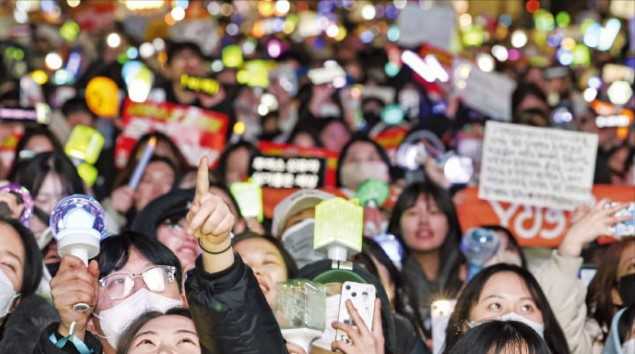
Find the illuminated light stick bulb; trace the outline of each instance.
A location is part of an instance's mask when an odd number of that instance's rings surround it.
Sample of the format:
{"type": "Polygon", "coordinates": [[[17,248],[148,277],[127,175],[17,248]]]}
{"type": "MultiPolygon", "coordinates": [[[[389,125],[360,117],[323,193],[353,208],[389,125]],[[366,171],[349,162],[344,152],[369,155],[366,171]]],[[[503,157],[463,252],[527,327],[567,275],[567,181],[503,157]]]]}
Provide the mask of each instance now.
{"type": "Polygon", "coordinates": [[[286,341],[302,347],[306,353],[310,353],[310,347],[312,342],[320,337],[326,328],[326,289],[323,285],[307,280],[292,280],[278,285],[278,293],[276,302],[274,305],[274,314],[281,329],[282,334],[286,341]]]}
{"type": "Polygon", "coordinates": [[[500,240],[494,231],[481,228],[476,228],[468,231],[464,236],[461,242],[460,248],[468,262],[468,281],[472,279],[497,252],[500,245],[500,240]]]}
{"type": "Polygon", "coordinates": [[[157,140],[153,135],[149,140],[143,152],[141,157],[138,162],[128,183],[128,187],[132,189],[136,189],[151,158],[154,152],[157,140]]]}
{"type": "MultiPolygon", "coordinates": [[[[89,259],[96,257],[100,251],[100,241],[107,236],[105,228],[105,214],[101,205],[91,196],[80,194],[75,194],[66,197],[59,201],[52,212],[50,220],[50,228],[58,244],[58,252],[60,257],[71,255],[80,258],[87,266],[89,259]]],[[[86,311],[91,307],[87,304],[83,303],[78,303],[73,306],[74,311],[86,311]]]]}
{"type": "Polygon", "coordinates": [[[20,223],[26,227],[30,227],[29,226],[30,219],[33,212],[34,202],[31,196],[29,191],[24,187],[16,183],[8,183],[0,186],[0,193],[4,192],[13,194],[17,197],[18,194],[22,200],[21,205],[24,207],[19,216],[20,223]]]}

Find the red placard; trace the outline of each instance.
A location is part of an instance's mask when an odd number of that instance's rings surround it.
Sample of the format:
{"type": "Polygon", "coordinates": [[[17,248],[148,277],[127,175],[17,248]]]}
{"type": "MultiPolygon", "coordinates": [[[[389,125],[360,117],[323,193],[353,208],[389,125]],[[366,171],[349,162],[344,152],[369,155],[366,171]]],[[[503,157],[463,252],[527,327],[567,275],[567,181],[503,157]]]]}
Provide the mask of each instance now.
{"type": "Polygon", "coordinates": [[[224,114],[191,106],[181,105],[170,103],[156,103],[152,102],[136,103],[127,99],[124,104],[122,120],[124,128],[117,141],[115,155],[116,167],[123,168],[127,162],[134,146],[141,136],[152,131],[158,131],[170,136],[181,151],[190,165],[196,166],[201,157],[208,156],[211,165],[218,158],[225,145],[226,134],[228,127],[228,119],[224,114]]]}
{"type": "MultiPolygon", "coordinates": [[[[509,203],[483,200],[478,198],[478,188],[471,187],[459,192],[454,199],[461,227],[464,231],[474,227],[494,224],[506,227],[513,233],[521,246],[526,247],[557,247],[570,225],[571,212],[509,203]]],[[[635,198],[635,187],[604,185],[594,185],[592,192],[595,200],[608,199],[618,202],[633,202],[635,198]]]]}
{"type": "Polygon", "coordinates": [[[324,178],[325,187],[335,187],[336,183],[336,174],[338,154],[336,152],[319,148],[305,148],[293,145],[281,144],[265,141],[261,141],[258,145],[260,152],[264,155],[272,156],[291,157],[321,158],[326,159],[326,170],[324,178]]]}

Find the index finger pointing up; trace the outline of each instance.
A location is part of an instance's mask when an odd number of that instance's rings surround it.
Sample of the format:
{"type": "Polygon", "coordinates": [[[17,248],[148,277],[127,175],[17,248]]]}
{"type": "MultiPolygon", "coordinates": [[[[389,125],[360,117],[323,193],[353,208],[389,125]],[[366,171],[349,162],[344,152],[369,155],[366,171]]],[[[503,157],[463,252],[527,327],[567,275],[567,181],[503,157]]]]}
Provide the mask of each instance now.
{"type": "Polygon", "coordinates": [[[205,156],[200,159],[198,169],[196,183],[196,188],[194,200],[195,202],[200,200],[204,195],[208,193],[209,189],[209,175],[208,168],[209,170],[208,160],[206,156],[205,156]]]}

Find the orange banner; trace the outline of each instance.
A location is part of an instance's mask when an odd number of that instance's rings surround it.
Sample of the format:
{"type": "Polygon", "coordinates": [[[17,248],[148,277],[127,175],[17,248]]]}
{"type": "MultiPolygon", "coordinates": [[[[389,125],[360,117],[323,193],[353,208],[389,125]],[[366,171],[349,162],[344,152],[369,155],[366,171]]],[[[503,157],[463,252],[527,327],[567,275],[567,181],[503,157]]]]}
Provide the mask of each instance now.
{"type": "MultiPolygon", "coordinates": [[[[461,227],[464,231],[474,227],[496,224],[506,227],[513,233],[521,246],[526,247],[557,247],[570,225],[571,212],[566,211],[493,201],[482,200],[478,198],[478,188],[472,187],[457,193],[454,199],[461,227]]],[[[596,201],[606,198],[618,202],[635,202],[635,187],[627,187],[607,185],[595,185],[592,192],[596,201]]]]}

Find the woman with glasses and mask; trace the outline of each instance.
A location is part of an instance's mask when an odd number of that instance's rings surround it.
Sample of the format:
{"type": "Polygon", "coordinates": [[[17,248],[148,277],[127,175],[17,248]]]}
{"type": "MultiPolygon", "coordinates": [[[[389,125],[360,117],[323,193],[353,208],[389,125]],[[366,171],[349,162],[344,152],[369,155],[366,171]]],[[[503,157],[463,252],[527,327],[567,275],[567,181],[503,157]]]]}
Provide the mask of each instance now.
{"type": "MultiPolygon", "coordinates": [[[[64,257],[59,271],[52,283],[54,304],[60,314],[61,322],[53,325],[42,333],[34,354],[53,354],[70,352],[115,354],[123,332],[137,318],[150,311],[166,312],[171,308],[184,306],[185,302],[180,290],[181,270],[179,260],[169,249],[158,241],[137,233],[128,232],[102,240],[100,256],[87,267],[80,260],[71,256],[64,257]],[[93,311],[81,312],[72,310],[75,303],[88,303],[93,311]]],[[[185,292],[200,341],[202,353],[285,353],[285,345],[274,316],[253,274],[235,254],[231,245],[230,232],[236,220],[224,200],[209,191],[208,164],[205,158],[200,162],[194,201],[186,217],[188,232],[196,236],[203,253],[196,261],[195,267],[188,275],[185,292]]]]}
{"type": "Polygon", "coordinates": [[[50,326],[41,336],[35,353],[63,353],[66,346],[73,347],[80,352],[85,349],[91,350],[95,353],[115,354],[117,343],[126,327],[146,311],[157,311],[164,312],[171,308],[184,306],[185,302],[181,292],[181,271],[179,261],[169,249],[157,241],[133,232],[126,232],[101,241],[101,251],[98,257],[86,267],[80,259],[72,256],[67,256],[63,258],[59,269],[51,284],[54,305],[60,316],[61,321],[50,326]],[[91,309],[85,312],[75,311],[72,306],[77,303],[85,303],[90,305],[91,309]]]}

